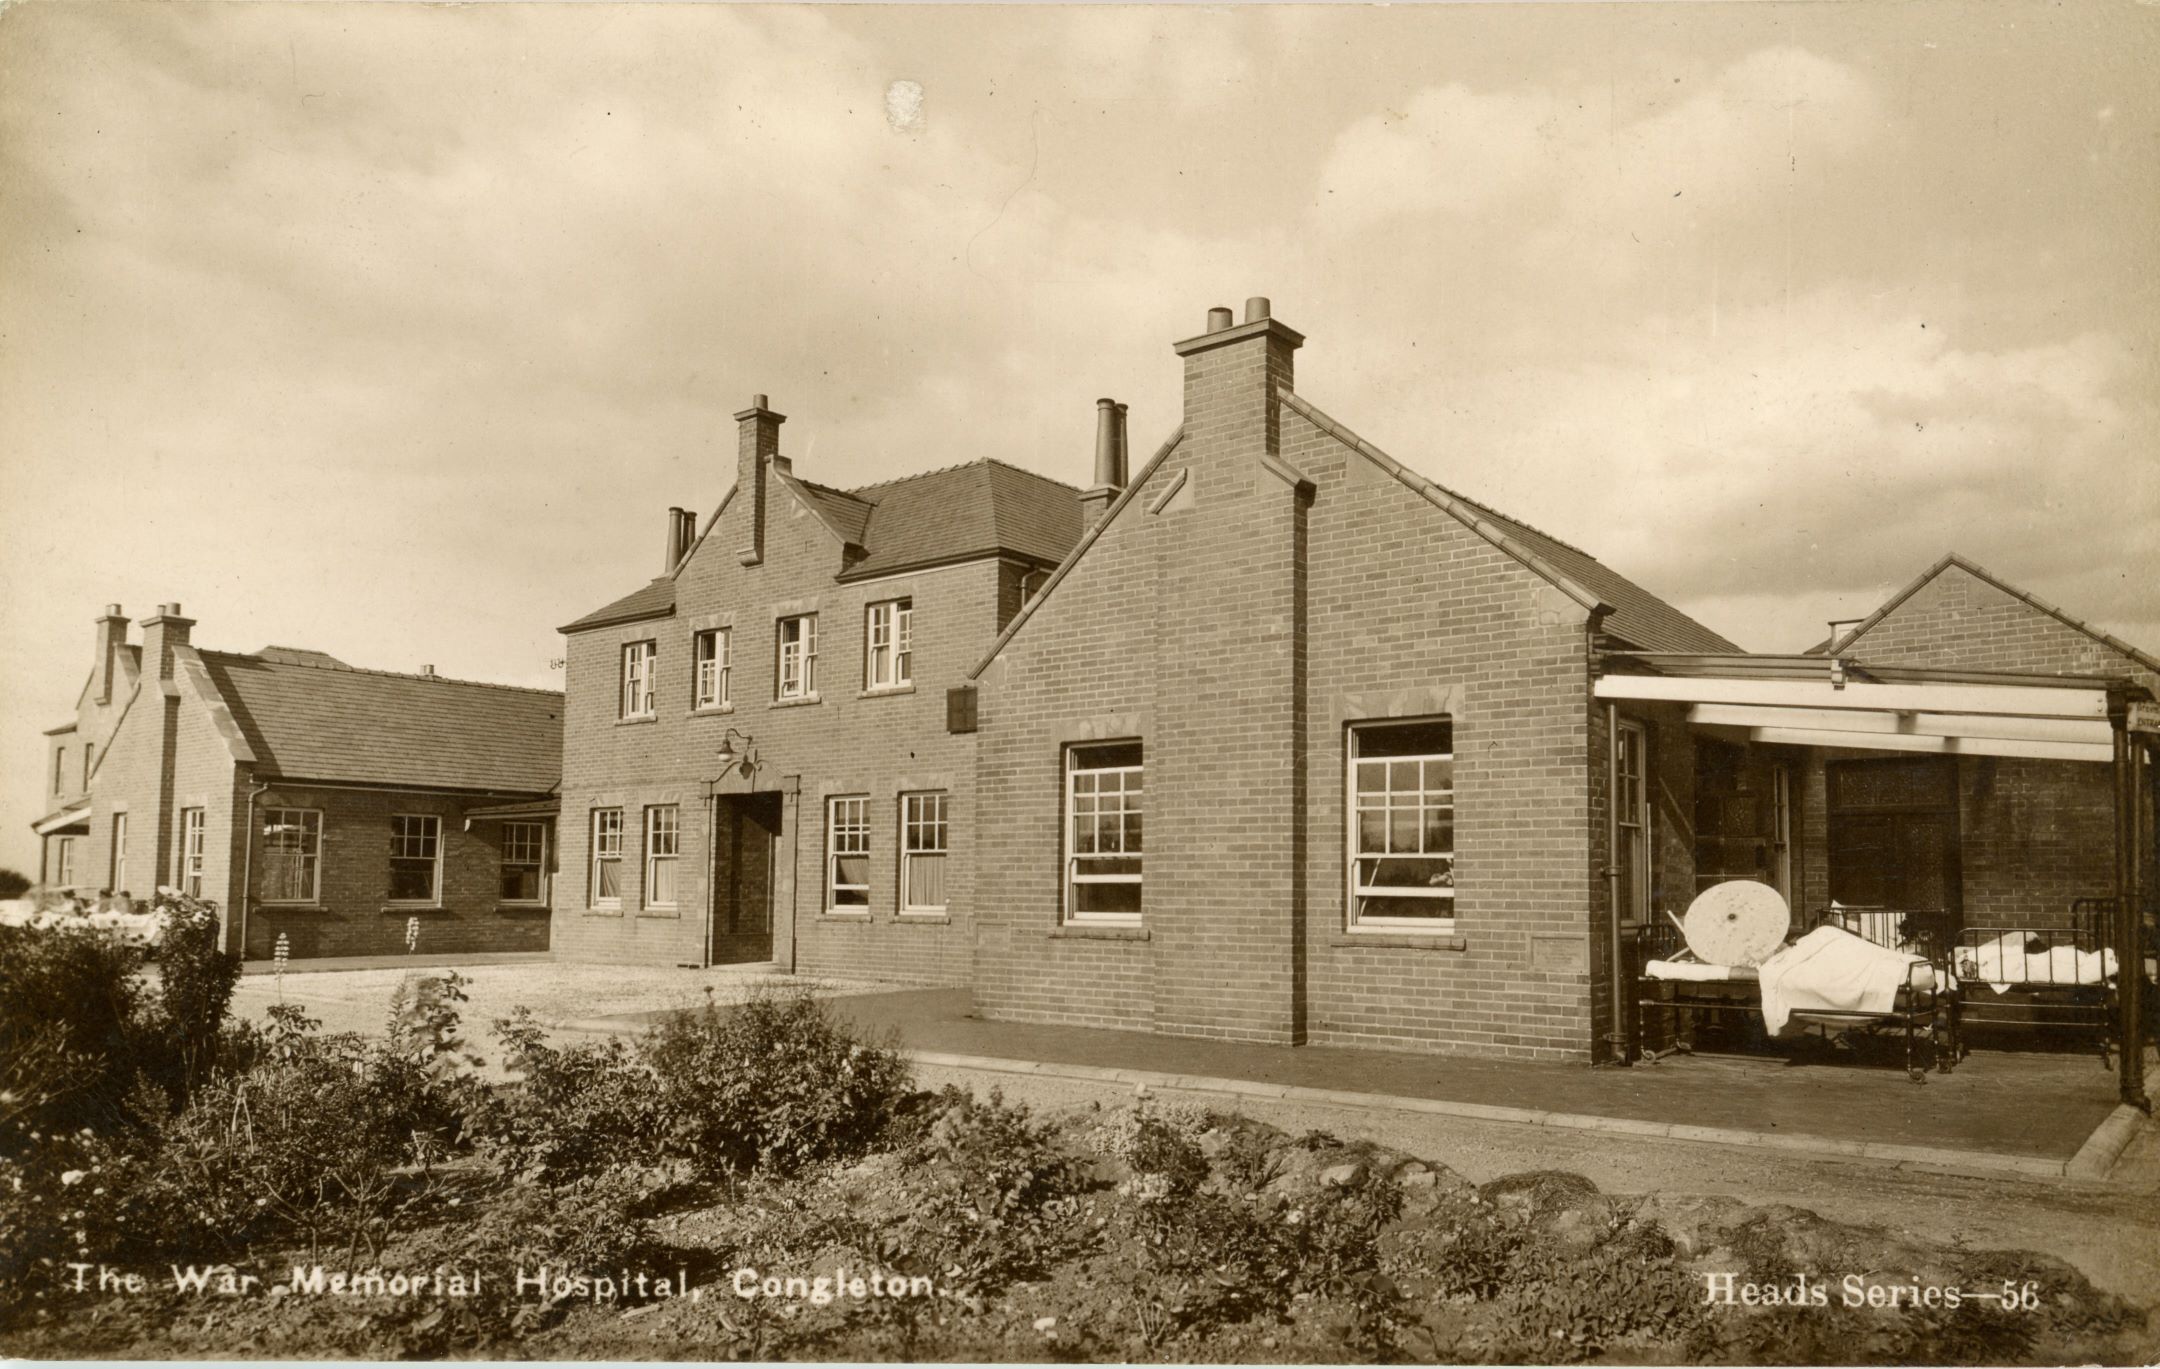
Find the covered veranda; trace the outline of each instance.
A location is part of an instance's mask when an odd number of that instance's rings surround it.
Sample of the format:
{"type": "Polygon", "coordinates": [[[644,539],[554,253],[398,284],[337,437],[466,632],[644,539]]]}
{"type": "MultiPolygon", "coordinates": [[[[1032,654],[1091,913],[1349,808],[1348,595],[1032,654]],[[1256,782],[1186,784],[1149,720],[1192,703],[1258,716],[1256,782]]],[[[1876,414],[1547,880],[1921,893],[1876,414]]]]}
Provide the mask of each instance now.
{"type": "MultiPolygon", "coordinates": [[[[1695,745],[1721,744],[1779,757],[1820,777],[1825,757],[1880,755],[1939,758],[1952,778],[1949,826],[1951,877],[1939,883],[1936,912],[1955,926],[1963,917],[1957,877],[1956,767],[1963,758],[1996,758],[2076,769],[2075,782],[2088,794],[2103,776],[2112,807],[2111,850],[2081,851],[2092,937],[2112,952],[2116,971],[2109,1003],[2121,1101],[2150,1112],[2144,1081],[2149,958],[2153,953],[2155,748],[2160,746],[2160,713],[2149,690],[2130,679],[1902,667],[1841,656],[1706,655],[1615,651],[1606,654],[1594,688],[1611,745],[1608,793],[1624,796],[1607,804],[1610,907],[1628,909],[1627,767],[1646,768],[1626,751],[1629,716],[1656,717],[1695,745]]],[[[1838,887],[1837,859],[1823,830],[1768,830],[1761,846],[1788,864],[1759,876],[1792,898],[1801,881],[1792,862],[1827,866],[1825,897],[1838,887]]],[[[1611,943],[1605,963],[1620,977],[1609,994],[1612,1040],[1630,1040],[1624,916],[1608,919],[1611,943]]],[[[1996,801],[2025,807],[2020,820],[2045,818],[2033,808],[2045,799],[2011,793],[1996,801]]],[[[1713,879],[1714,862],[1689,854],[1690,878],[1713,879]]],[[[1793,800],[1782,796],[1783,822],[1792,823],[1793,800]]]]}

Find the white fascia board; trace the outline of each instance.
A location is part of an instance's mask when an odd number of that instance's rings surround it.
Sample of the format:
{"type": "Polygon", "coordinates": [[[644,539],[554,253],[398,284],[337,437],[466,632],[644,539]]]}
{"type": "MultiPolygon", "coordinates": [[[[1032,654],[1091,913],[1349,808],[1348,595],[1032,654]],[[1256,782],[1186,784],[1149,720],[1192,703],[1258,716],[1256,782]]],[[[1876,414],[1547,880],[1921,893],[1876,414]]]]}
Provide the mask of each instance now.
{"type": "Polygon", "coordinates": [[[1602,699],[1745,704],[1779,707],[1970,714],[2106,720],[2107,692],[2089,687],[2018,686],[1952,683],[1928,684],[1847,683],[1842,689],[1824,682],[1718,677],[1606,675],[1595,682],[1595,695],[1602,699]]]}
{"type": "Polygon", "coordinates": [[[1747,730],[1749,740],[1768,744],[1904,751],[1954,756],[1985,756],[2104,763],[2113,761],[2113,746],[2075,742],[2055,742],[1976,737],[1941,737],[1837,730],[1763,727],[1747,730]]]}
{"type": "Polygon", "coordinates": [[[1789,708],[1727,704],[1695,704],[1687,712],[1691,724],[1759,728],[1778,728],[1935,737],[1965,737],[2112,746],[2112,732],[2108,723],[2096,720],[2016,717],[1981,714],[1903,713],[1851,710],[1789,708]]]}

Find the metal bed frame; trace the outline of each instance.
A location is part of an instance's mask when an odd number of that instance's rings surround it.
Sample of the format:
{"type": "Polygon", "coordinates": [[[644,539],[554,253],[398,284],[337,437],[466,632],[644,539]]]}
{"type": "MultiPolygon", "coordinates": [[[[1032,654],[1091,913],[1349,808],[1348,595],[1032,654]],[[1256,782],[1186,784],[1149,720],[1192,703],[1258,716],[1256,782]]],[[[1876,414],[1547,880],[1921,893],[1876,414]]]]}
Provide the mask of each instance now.
{"type": "MultiPolygon", "coordinates": [[[[1820,1027],[1825,1039],[1859,1030],[1874,1033],[1890,1027],[1903,1037],[1905,1072],[1915,1082],[1924,1082],[1926,1070],[1918,1061],[1920,1041],[1925,1038],[1935,1070],[1950,1073],[1960,1053],[1957,994],[1948,988],[1949,948],[1947,915],[1849,908],[1820,910],[1807,919],[1803,932],[1832,924],[1894,949],[1909,949],[1917,958],[1889,1013],[1813,1010],[1794,1013],[1794,1021],[1820,1027]],[[1931,982],[1922,983],[1916,971],[1922,963],[1933,970],[1931,982]]],[[[1693,1040],[1694,1014],[1736,1013],[1757,1014],[1760,1010],[1760,986],[1751,980],[1698,982],[1650,979],[1642,970],[1651,959],[1671,959],[1685,948],[1678,926],[1644,926],[1637,939],[1636,1058],[1653,1063],[1665,1054],[1697,1053],[1693,1040]],[[1661,1023],[1670,1046],[1653,1050],[1649,1045],[1652,1023],[1661,1023]]]]}
{"type": "MultiPolygon", "coordinates": [[[[2118,987],[2120,973],[2142,973],[2143,966],[2117,966],[2117,979],[2099,977],[2068,982],[2010,980],[2008,990],[2000,994],[1978,976],[1978,953],[1986,945],[2008,935],[2020,935],[2058,947],[2070,947],[2081,953],[2113,951],[2116,902],[2113,898],[2089,897],[2071,901],[2067,925],[2036,928],[2001,925],[1967,926],[1957,932],[1952,967],[1960,980],[1960,1018],[1965,1024],[2091,1035],[2103,1066],[2109,1066],[2121,1034],[2118,987]]],[[[2025,951],[2028,959],[2049,960],[2046,952],[2025,951]]]]}

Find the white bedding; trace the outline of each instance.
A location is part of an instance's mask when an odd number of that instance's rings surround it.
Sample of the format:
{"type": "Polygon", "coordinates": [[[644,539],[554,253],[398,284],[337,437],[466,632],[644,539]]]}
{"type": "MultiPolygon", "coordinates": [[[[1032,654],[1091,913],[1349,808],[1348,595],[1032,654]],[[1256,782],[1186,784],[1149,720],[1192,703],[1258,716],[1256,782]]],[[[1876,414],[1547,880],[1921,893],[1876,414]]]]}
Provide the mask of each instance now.
{"type": "Polygon", "coordinates": [[[1886,1014],[1894,1009],[1897,992],[1909,983],[1926,989],[1934,986],[1933,968],[1919,957],[1878,946],[1841,928],[1824,925],[1768,958],[1758,969],[1765,1026],[1773,1034],[1783,1031],[1791,1015],[1816,1012],[1886,1014]]]}
{"type": "Polygon", "coordinates": [[[1645,975],[1650,979],[1684,982],[1754,982],[1758,976],[1754,967],[1717,965],[1691,960],[1682,961],[1650,960],[1645,966],[1645,975]]]}
{"type": "Polygon", "coordinates": [[[2000,995],[2019,985],[2101,985],[2115,978],[2119,962],[2113,950],[2082,951],[2071,945],[2047,947],[2038,935],[2017,930],[1974,947],[1959,947],[1955,966],[1962,980],[1986,984],[2000,995]]]}

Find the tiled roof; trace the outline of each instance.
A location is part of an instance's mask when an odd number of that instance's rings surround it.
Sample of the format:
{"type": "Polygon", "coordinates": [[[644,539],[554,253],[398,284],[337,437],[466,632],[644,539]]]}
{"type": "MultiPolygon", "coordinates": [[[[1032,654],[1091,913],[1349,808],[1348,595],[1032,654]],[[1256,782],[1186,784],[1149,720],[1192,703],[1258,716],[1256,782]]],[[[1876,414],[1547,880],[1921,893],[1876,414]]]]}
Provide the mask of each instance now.
{"type": "Polygon", "coordinates": [[[255,755],[258,773],[291,779],[525,793],[549,792],[560,778],[563,697],[559,692],[269,659],[263,657],[203,650],[199,658],[255,755]]]}
{"type": "Polygon", "coordinates": [[[557,629],[562,632],[569,633],[602,626],[671,614],[676,602],[673,576],[661,576],[640,589],[557,629]]]}
{"type": "Polygon", "coordinates": [[[277,646],[263,647],[254,654],[258,659],[277,663],[321,666],[333,668],[345,668],[346,663],[326,653],[311,649],[277,646]]]}
{"type": "Polygon", "coordinates": [[[794,484],[798,487],[816,513],[844,543],[862,547],[874,505],[867,500],[844,491],[802,480],[795,480],[794,484]]]}
{"type": "Polygon", "coordinates": [[[995,460],[984,460],[868,486],[851,493],[872,505],[863,542],[868,554],[847,572],[850,579],[1007,550],[1054,566],[1068,553],[1082,532],[1078,489],[995,460]]]}
{"type": "MultiPolygon", "coordinates": [[[[782,474],[778,485],[798,492],[839,540],[865,552],[839,578],[858,579],[1007,551],[1052,566],[1064,558],[1082,533],[1078,489],[990,458],[847,490],[841,490],[782,474]]],[[[673,613],[675,606],[674,577],[666,576],[562,627],[568,633],[673,613]]]]}
{"type": "Polygon", "coordinates": [[[1603,631],[1642,650],[1716,653],[1737,652],[1742,649],[1571,544],[1445,489],[1407,468],[1294,394],[1285,394],[1285,402],[1339,440],[1367,456],[1478,531],[1480,522],[1497,534],[1500,546],[1564,589],[1576,587],[1610,608],[1603,631]]]}

